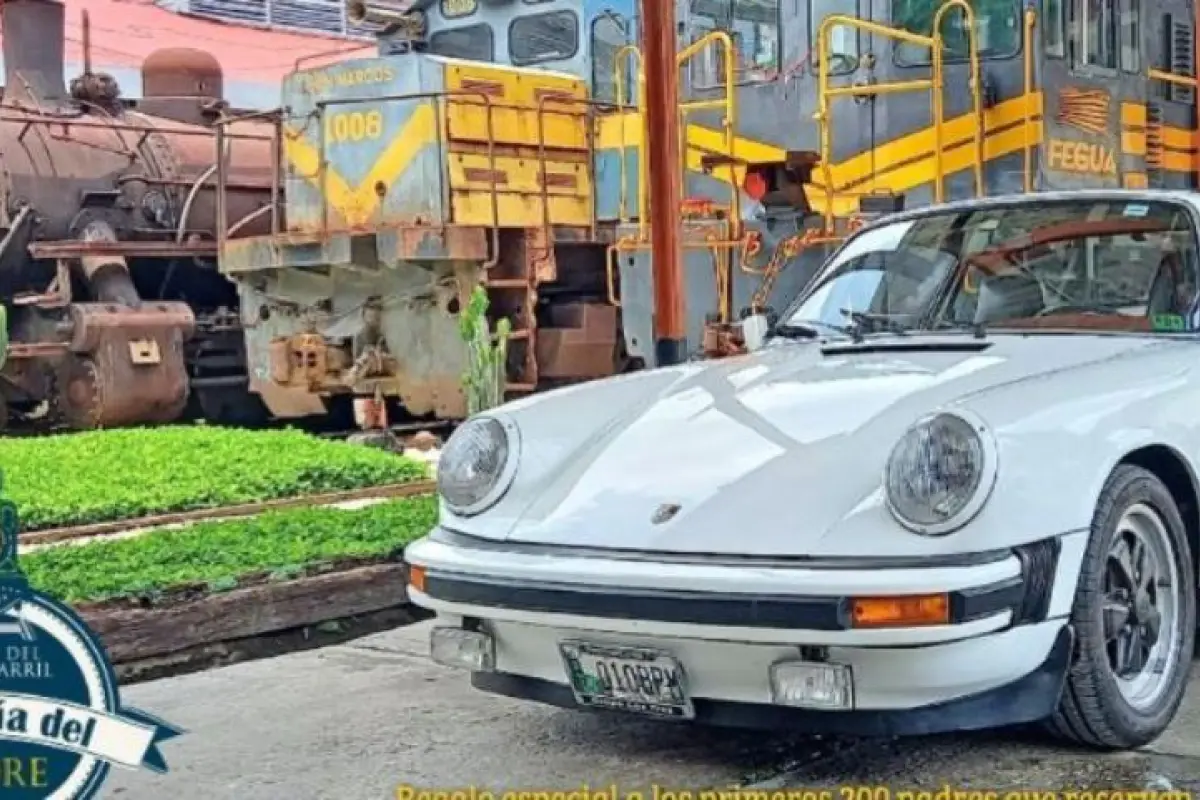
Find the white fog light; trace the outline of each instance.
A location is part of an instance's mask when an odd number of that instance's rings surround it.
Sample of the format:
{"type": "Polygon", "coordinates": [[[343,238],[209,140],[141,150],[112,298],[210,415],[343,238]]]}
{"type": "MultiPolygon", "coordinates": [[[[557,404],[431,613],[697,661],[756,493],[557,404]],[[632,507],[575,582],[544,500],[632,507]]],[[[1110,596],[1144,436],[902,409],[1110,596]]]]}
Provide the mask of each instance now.
{"type": "Polygon", "coordinates": [[[430,641],[431,657],[434,662],[447,666],[478,672],[493,671],[495,662],[494,653],[494,641],[489,634],[448,627],[434,627],[431,632],[430,641]]]}
{"type": "Polygon", "coordinates": [[[850,666],[804,662],[779,662],[771,666],[771,678],[772,700],[775,704],[823,710],[848,710],[853,708],[853,681],[850,666]]]}

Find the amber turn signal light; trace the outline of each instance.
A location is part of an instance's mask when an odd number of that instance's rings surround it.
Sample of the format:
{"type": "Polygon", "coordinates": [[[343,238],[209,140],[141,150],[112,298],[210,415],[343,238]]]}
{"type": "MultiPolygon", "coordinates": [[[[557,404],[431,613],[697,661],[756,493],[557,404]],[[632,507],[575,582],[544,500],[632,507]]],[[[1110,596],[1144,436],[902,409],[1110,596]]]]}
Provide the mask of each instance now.
{"type": "Polygon", "coordinates": [[[948,594],[933,594],[886,597],[869,597],[853,598],[851,604],[852,627],[857,628],[886,628],[950,624],[950,605],[948,594]]]}
{"type": "Polygon", "coordinates": [[[424,567],[414,565],[410,565],[408,575],[408,582],[411,587],[416,590],[423,593],[425,592],[425,586],[426,572],[424,567]]]}

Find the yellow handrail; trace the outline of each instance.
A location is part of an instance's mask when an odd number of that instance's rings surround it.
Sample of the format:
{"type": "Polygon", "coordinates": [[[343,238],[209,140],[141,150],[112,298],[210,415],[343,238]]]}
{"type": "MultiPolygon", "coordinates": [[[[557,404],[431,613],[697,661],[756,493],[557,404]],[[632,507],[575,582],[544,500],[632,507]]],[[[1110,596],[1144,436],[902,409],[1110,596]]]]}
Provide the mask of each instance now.
{"type": "MultiPolygon", "coordinates": [[[[1024,145],[1024,164],[1023,187],[1026,194],[1033,191],[1033,145],[1031,133],[1032,113],[1031,107],[1034,79],[1034,63],[1033,59],[1034,37],[1037,13],[1033,8],[1027,8],[1024,17],[1023,69],[1024,73],[1024,100],[1025,104],[1023,129],[1024,145]]],[[[964,292],[966,283],[964,276],[964,292]]]]}
{"type": "Polygon", "coordinates": [[[1148,77],[1152,79],[1159,80],[1172,84],[1190,88],[1195,88],[1199,85],[1196,78],[1180,75],[1151,68],[1148,72],[1148,77]]]}
{"type": "MultiPolygon", "coordinates": [[[[724,31],[712,31],[678,52],[677,64],[681,68],[697,55],[710,47],[718,47],[722,55],[724,64],[724,97],[720,99],[688,101],[680,105],[682,145],[680,149],[680,175],[686,174],[688,153],[686,142],[687,116],[690,111],[714,108],[723,109],[722,130],[725,142],[726,153],[731,159],[735,156],[736,128],[736,47],[730,34],[724,31]]],[[[730,165],[731,203],[729,239],[737,239],[741,222],[741,197],[735,171],[730,165]]]]}
{"type": "Polygon", "coordinates": [[[895,92],[929,90],[935,140],[935,165],[934,200],[939,203],[944,200],[944,171],[943,167],[944,113],[943,38],[940,34],[940,25],[949,9],[958,8],[964,13],[968,34],[971,87],[975,117],[975,138],[974,171],[977,195],[985,194],[983,171],[983,126],[982,91],[974,16],[967,0],[946,0],[935,15],[933,22],[933,35],[926,36],[874,22],[838,14],[826,16],[821,23],[818,36],[818,109],[815,115],[819,127],[821,171],[827,198],[824,217],[826,230],[834,230],[834,218],[830,100],[839,96],[855,96],[862,97],[895,92]],[[830,69],[830,46],[832,29],[839,24],[884,38],[928,48],[931,52],[931,78],[857,86],[829,87],[830,69]]]}
{"type": "MultiPolygon", "coordinates": [[[[689,101],[680,105],[681,123],[681,175],[686,171],[687,160],[686,133],[686,113],[703,109],[723,109],[722,132],[728,154],[733,157],[736,138],[736,50],[732,37],[724,31],[712,31],[689,45],[677,54],[677,63],[680,68],[705,49],[714,46],[720,48],[724,61],[724,96],[716,99],[689,101]]],[[[642,145],[643,149],[649,134],[645,129],[645,82],[640,49],[633,45],[626,45],[617,51],[614,70],[615,87],[619,98],[624,99],[626,80],[624,63],[629,56],[635,57],[637,64],[638,95],[637,110],[643,123],[642,145]]],[[[638,165],[638,239],[648,239],[648,215],[649,197],[646,159],[639,152],[638,165]]],[[[627,148],[626,115],[621,122],[619,219],[623,222],[628,221],[626,152],[627,148]]],[[[741,199],[735,176],[731,175],[731,225],[735,234],[741,222],[741,199]]]]}
{"type": "Polygon", "coordinates": [[[980,61],[978,50],[975,14],[967,0],[945,0],[933,18],[933,34],[937,45],[933,51],[932,65],[935,105],[934,116],[935,138],[935,167],[936,171],[935,202],[941,202],[944,198],[944,185],[945,173],[943,168],[944,122],[944,50],[940,33],[942,21],[950,10],[957,8],[962,11],[967,34],[970,77],[969,82],[972,95],[975,137],[975,147],[973,155],[973,167],[977,196],[981,197],[987,194],[983,171],[984,126],[980,61]]]}

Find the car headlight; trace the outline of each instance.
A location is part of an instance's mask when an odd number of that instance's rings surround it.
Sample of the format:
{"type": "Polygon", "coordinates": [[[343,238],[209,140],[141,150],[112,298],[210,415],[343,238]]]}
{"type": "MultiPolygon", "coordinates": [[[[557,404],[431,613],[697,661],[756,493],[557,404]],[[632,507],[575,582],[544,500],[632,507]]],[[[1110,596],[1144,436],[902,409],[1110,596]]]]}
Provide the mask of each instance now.
{"type": "Polygon", "coordinates": [[[991,492],[997,474],[997,449],[988,427],[975,416],[957,412],[936,414],[919,421],[908,430],[894,448],[888,460],[885,472],[885,485],[888,508],[898,521],[914,532],[930,535],[947,534],[967,524],[981,509],[991,492]]]}
{"type": "Polygon", "coordinates": [[[516,471],[519,453],[519,436],[516,426],[510,421],[484,416],[468,420],[458,427],[446,443],[438,461],[437,480],[439,494],[450,510],[461,517],[480,513],[498,502],[511,483],[516,471]]]}

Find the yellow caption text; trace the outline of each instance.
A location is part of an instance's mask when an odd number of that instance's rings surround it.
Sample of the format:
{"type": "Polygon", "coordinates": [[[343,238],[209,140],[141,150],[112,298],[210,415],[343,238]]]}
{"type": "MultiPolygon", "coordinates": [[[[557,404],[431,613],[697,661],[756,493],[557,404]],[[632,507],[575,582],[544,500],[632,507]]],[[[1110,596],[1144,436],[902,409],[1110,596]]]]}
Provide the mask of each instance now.
{"type": "Polygon", "coordinates": [[[732,789],[728,788],[688,789],[653,785],[647,789],[623,789],[615,784],[594,786],[590,785],[493,790],[473,786],[453,787],[425,787],[403,784],[396,789],[395,800],[1194,800],[1191,792],[1136,789],[1039,789],[999,790],[971,787],[912,788],[863,785],[845,785],[828,787],[765,789],[732,789]]]}

